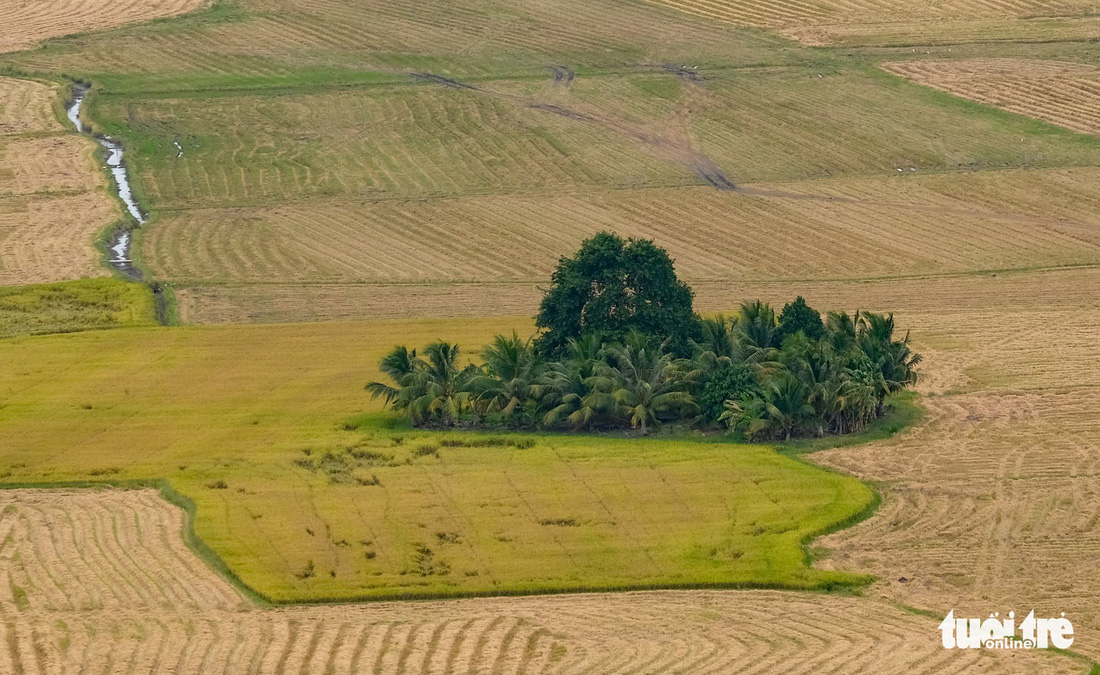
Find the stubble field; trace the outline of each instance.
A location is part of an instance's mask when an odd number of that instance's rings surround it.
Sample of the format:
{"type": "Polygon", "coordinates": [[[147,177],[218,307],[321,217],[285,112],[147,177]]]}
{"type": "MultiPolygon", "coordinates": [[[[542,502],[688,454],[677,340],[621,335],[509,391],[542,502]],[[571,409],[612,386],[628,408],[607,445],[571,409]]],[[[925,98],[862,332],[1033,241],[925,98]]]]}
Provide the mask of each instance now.
{"type": "Polygon", "coordinates": [[[12,0],[0,8],[0,22],[5,28],[0,34],[0,53],[29,49],[44,40],[70,34],[107,29],[121,25],[177,15],[191,11],[203,6],[209,0],[120,0],[87,2],[70,0],[12,0]]]}
{"type": "Polygon", "coordinates": [[[964,97],[997,106],[1087,134],[1100,134],[1100,68],[1088,64],[1042,60],[991,58],[937,62],[931,61],[888,63],[883,66],[887,70],[921,83],[964,97]]]}
{"type": "Polygon", "coordinates": [[[1035,652],[1008,657],[985,651],[942,652],[936,645],[915,645],[908,637],[926,629],[927,620],[879,602],[834,596],[747,591],[732,594],[700,591],[397,603],[331,607],[256,608],[210,570],[179,541],[184,514],[151,491],[67,491],[9,490],[0,495],[0,529],[8,543],[0,556],[5,578],[0,606],[10,619],[1,623],[0,668],[27,673],[138,672],[268,672],[387,673],[454,672],[503,673],[635,671],[699,673],[724,672],[767,673],[858,672],[870,668],[882,673],[962,673],[978,668],[1008,673],[1084,673],[1081,662],[1035,652]]]}
{"type": "Polygon", "coordinates": [[[119,218],[120,212],[107,192],[107,181],[93,154],[97,146],[92,140],[65,129],[57,119],[59,87],[26,80],[0,77],[0,203],[0,284],[30,284],[63,281],[107,275],[92,243],[106,227],[119,218]]]}

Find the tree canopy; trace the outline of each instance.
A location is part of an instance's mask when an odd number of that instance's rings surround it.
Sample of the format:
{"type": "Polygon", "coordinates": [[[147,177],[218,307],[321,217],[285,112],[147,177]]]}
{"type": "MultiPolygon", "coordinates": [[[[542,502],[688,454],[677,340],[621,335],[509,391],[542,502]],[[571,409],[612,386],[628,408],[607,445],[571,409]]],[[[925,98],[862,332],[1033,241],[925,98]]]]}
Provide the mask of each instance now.
{"type": "Polygon", "coordinates": [[[825,332],[824,325],[819,312],[808,305],[802,296],[798,296],[795,300],[785,305],[779,317],[777,335],[779,342],[801,330],[807,338],[814,340],[820,339],[825,332]]]}
{"type": "Polygon", "coordinates": [[[690,341],[700,337],[699,320],[693,309],[693,293],[689,286],[677,278],[672,260],[666,251],[649,240],[623,238],[611,232],[600,232],[584,242],[576,254],[561,259],[551,278],[551,285],[544,295],[536,320],[540,333],[535,342],[536,350],[545,357],[558,357],[564,353],[570,341],[595,333],[610,341],[622,341],[631,330],[655,339],[675,355],[684,356],[690,354],[690,341]]]}
{"type": "Polygon", "coordinates": [[[531,429],[635,428],[642,433],[668,423],[712,430],[722,426],[747,438],[787,440],[798,435],[820,436],[858,431],[885,412],[889,396],[915,383],[919,356],[910,351],[908,335],[897,340],[891,314],[830,312],[817,340],[799,329],[776,347],[777,320],[771,306],[759,301],[744,303],[738,317],[707,319],[689,358],[676,357],[660,340],[632,330],[621,340],[612,340],[595,333],[569,340],[560,358],[547,359],[537,352],[532,341],[515,335],[497,337],[480,352],[481,364],[458,365],[458,346],[435,341],[423,349],[424,358],[404,346],[395,347],[379,367],[395,384],[372,382],[366,388],[421,426],[492,426],[531,429]]]}

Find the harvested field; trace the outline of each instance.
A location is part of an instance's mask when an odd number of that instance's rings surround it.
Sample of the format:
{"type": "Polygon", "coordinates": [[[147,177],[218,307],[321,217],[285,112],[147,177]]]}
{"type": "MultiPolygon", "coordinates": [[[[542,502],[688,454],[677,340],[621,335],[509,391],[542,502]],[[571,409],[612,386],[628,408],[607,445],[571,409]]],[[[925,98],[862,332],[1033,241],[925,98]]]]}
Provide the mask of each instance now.
{"type": "Polygon", "coordinates": [[[31,81],[4,77],[0,77],[0,136],[21,133],[52,131],[59,131],[63,128],[54,114],[53,107],[59,88],[31,81]]]}
{"type": "Polygon", "coordinates": [[[926,354],[926,422],[896,440],[816,454],[814,460],[884,484],[885,501],[879,513],[865,523],[826,538],[818,544],[832,549],[828,568],[872,571],[881,578],[872,595],[941,611],[955,608],[957,616],[984,616],[991,611],[1036,611],[1036,615],[1072,617],[1078,629],[1074,649],[1095,658],[1100,654],[1098,591],[1090,582],[1100,547],[1100,473],[1096,470],[1100,437],[1094,421],[1100,413],[1095,394],[1100,383],[1093,345],[1100,332],[1095,298],[1081,297],[1057,306],[1030,305],[961,311],[943,303],[937,311],[907,315],[919,329],[920,349],[926,354]]]}
{"type": "Polygon", "coordinates": [[[108,225],[120,217],[120,209],[107,191],[107,181],[94,156],[97,145],[90,139],[64,130],[53,113],[58,88],[24,80],[0,78],[0,243],[0,285],[46,283],[106,275],[107,271],[99,265],[99,253],[94,246],[94,240],[108,225]]]}
{"type": "Polygon", "coordinates": [[[1100,67],[1064,62],[998,58],[994,59],[969,59],[954,61],[920,61],[885,63],[882,67],[888,71],[947,92],[1030,116],[1083,133],[1100,135],[1100,67]]]}
{"type": "Polygon", "coordinates": [[[91,2],[80,0],[13,0],[0,7],[0,24],[5,28],[0,34],[0,53],[27,49],[44,40],[75,33],[82,33],[116,27],[125,24],[172,16],[195,10],[207,4],[209,0],[98,0],[91,2]]]}
{"type": "Polygon", "coordinates": [[[108,271],[99,265],[100,254],[93,245],[98,234],[119,216],[119,210],[104,191],[98,190],[75,195],[56,197],[0,198],[0,285],[45,283],[108,275],[108,271]]]}
{"type": "Polygon", "coordinates": [[[591,67],[606,64],[625,67],[687,59],[697,62],[788,63],[791,58],[774,50],[786,42],[776,37],[736,30],[709,21],[640,3],[575,0],[559,0],[551,5],[542,0],[512,0],[488,4],[475,0],[454,0],[425,13],[423,5],[413,0],[254,0],[245,5],[225,3],[212,8],[209,21],[190,20],[134,26],[102,36],[82,36],[77,50],[38,50],[10,57],[28,68],[60,72],[93,71],[115,90],[150,92],[176,89],[173,82],[155,82],[165,75],[188,77],[188,89],[257,88],[268,77],[285,86],[310,86],[318,83],[362,80],[365,72],[395,74],[403,80],[412,72],[433,72],[459,79],[505,73],[539,75],[552,82],[551,64],[591,67]]]}
{"type": "Polygon", "coordinates": [[[995,112],[965,115],[960,103],[921,88],[903,86],[883,74],[850,69],[823,76],[807,68],[752,71],[708,79],[705,89],[681,87],[674,73],[647,79],[604,77],[597,85],[574,84],[567,93],[523,93],[528,80],[493,80],[473,89],[445,86],[427,80],[326,91],[223,96],[203,99],[104,95],[95,99],[89,112],[108,133],[133,140],[132,166],[142,195],[152,209],[244,207],[337,198],[376,199],[433,199],[473,195],[538,194],[672,186],[786,181],[845,176],[881,175],[903,170],[936,171],[1095,165],[1098,145],[1063,132],[995,112]],[[671,101],[650,93],[655,85],[672,86],[671,101]],[[891,122],[901,117],[911,121],[900,130],[891,122]],[[568,106],[556,102],[562,95],[571,97],[568,106]]]}
{"type": "Polygon", "coordinates": [[[1100,34],[1100,17],[1093,15],[1069,16],[1020,16],[1016,18],[1004,18],[1000,14],[979,19],[915,20],[813,25],[782,28],[784,34],[807,45],[853,48],[866,47],[910,47],[941,50],[956,45],[1001,45],[1051,42],[1088,44],[1100,34]]]}
{"type": "Polygon", "coordinates": [[[263,209],[192,210],[168,215],[144,239],[143,257],[158,277],[183,283],[538,282],[548,278],[558,260],[601,229],[654,240],[671,252],[681,276],[691,282],[731,279],[745,280],[868,277],[1100,263],[1100,169],[827,180],[778,185],[749,185],[741,193],[700,187],[618,191],[558,196],[492,196],[413,202],[314,203],[263,209]],[[844,258],[823,253],[843,249],[844,258]]]}
{"type": "Polygon", "coordinates": [[[811,45],[894,44],[898,39],[906,40],[905,44],[933,44],[947,40],[956,42],[981,40],[988,41],[991,34],[1003,39],[1088,38],[1098,26],[1094,21],[1078,27],[1075,22],[1093,19],[1094,5],[1088,0],[1022,0],[1014,3],[997,0],[950,0],[946,2],[893,0],[859,0],[855,2],[841,2],[833,0],[770,0],[763,2],[750,2],[743,0],[651,0],[681,11],[737,25],[772,28],[811,45]],[[895,40],[884,39],[892,33],[895,40]]]}
{"type": "Polygon", "coordinates": [[[0,528],[9,542],[0,556],[0,573],[6,580],[0,606],[9,619],[0,625],[5,647],[0,650],[0,668],[13,672],[82,673],[90,663],[110,672],[351,672],[605,672],[641,669],[650,672],[811,672],[952,673],[979,670],[1010,673],[1084,673],[1087,666],[1067,657],[1041,652],[1005,653],[983,650],[941,650],[934,621],[867,599],[761,591],[637,593],[271,609],[253,608],[184,547],[180,537],[184,515],[150,491],[9,490],[0,494],[0,528]]]}
{"type": "MultiPolygon", "coordinates": [[[[178,289],[181,315],[186,322],[209,323],[289,322],[332,319],[355,320],[366,317],[391,318],[519,316],[537,306],[542,294],[539,283],[515,283],[383,284],[279,284],[187,285],[178,289]],[[491,306],[484,305],[485,296],[494,298],[491,306]]],[[[703,281],[693,283],[697,309],[706,312],[728,312],[746,298],[761,298],[781,305],[801,293],[814,306],[904,312],[925,307],[937,300],[951,301],[961,307],[979,309],[988,302],[984,294],[1000,289],[1019,306],[1048,305],[1096,307],[1092,284],[1100,283],[1100,271],[1091,266],[1083,269],[1069,268],[1063,271],[1008,271],[953,275],[854,280],[703,281]],[[1044,294],[1043,303],[1034,299],[1032,284],[1040,282],[1064,294],[1060,298],[1044,294]]]]}

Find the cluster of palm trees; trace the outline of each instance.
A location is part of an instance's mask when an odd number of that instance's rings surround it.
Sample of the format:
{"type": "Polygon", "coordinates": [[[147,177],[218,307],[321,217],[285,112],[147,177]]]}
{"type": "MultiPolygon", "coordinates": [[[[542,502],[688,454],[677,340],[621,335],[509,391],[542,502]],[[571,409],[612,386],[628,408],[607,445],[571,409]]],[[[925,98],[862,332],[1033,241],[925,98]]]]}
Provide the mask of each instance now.
{"type": "Polygon", "coordinates": [[[810,320],[790,321],[786,309],[779,319],[768,303],[744,303],[739,316],[700,319],[702,340],[693,343],[693,357],[679,359],[653,338],[634,331],[620,341],[606,341],[595,333],[570,341],[559,359],[542,358],[531,339],[499,335],[479,353],[481,363],[464,363],[458,346],[437,340],[418,353],[400,345],[386,355],[379,367],[394,383],[371,382],[366,390],[408,415],[414,426],[500,426],[530,429],[571,428],[575,430],[631,427],[646,433],[654,427],[670,422],[703,427],[723,426],[751,438],[789,439],[793,436],[856,432],[884,412],[886,397],[914,383],[919,356],[910,350],[907,336],[895,340],[893,315],[833,312],[823,321],[810,309],[810,320]]]}

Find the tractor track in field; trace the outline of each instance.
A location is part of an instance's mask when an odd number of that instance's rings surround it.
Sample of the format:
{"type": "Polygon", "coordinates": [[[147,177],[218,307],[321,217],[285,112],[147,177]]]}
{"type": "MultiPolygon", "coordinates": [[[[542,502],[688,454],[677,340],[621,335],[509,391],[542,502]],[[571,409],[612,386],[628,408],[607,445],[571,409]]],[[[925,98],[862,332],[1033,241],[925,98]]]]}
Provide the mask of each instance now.
{"type": "Polygon", "coordinates": [[[559,86],[570,87],[576,76],[575,71],[568,67],[560,65],[553,65],[549,67],[553,75],[553,80],[554,86],[559,86]]]}
{"type": "MultiPolygon", "coordinates": [[[[648,149],[667,159],[675,161],[688,168],[707,185],[723,191],[737,191],[737,187],[716,163],[697,148],[688,138],[688,134],[684,133],[678,138],[670,134],[640,128],[634,124],[605,114],[580,110],[560,104],[537,100],[531,97],[485,89],[430,73],[415,73],[411,76],[418,80],[452,88],[472,91],[506,100],[525,107],[583,123],[596,124],[632,138],[648,149]]],[[[691,84],[693,89],[702,85],[702,78],[695,70],[680,66],[663,66],[665,71],[691,84]]],[[[555,84],[572,82],[574,74],[572,70],[554,65],[555,84]]]]}

